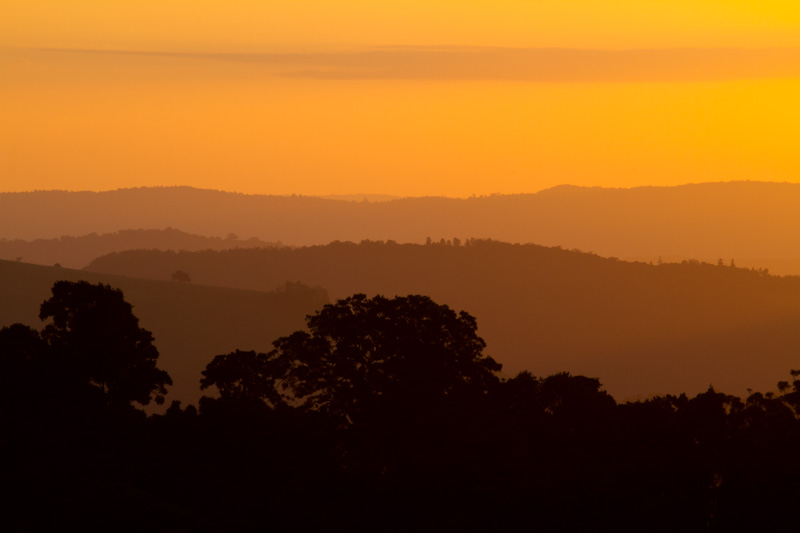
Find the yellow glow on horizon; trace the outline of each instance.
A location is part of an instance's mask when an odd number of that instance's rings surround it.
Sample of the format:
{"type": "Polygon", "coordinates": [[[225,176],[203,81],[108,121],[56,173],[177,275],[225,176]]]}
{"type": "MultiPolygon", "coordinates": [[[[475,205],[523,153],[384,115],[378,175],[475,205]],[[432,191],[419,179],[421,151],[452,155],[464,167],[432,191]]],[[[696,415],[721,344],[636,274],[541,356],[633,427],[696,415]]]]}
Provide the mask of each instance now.
{"type": "Polygon", "coordinates": [[[800,121],[800,81],[790,79],[667,83],[518,83],[509,81],[339,80],[271,78],[240,63],[164,56],[121,58],[110,55],[53,55],[46,60],[30,59],[14,47],[228,52],[341,49],[351,45],[453,45],[586,48],[763,47],[800,46],[800,2],[768,0],[539,0],[501,0],[494,2],[435,0],[272,0],[108,2],[104,0],[4,0],[0,13],[0,44],[13,48],[0,51],[0,110],[5,126],[0,131],[0,190],[63,188],[103,190],[130,186],[183,184],[248,192],[319,194],[364,192],[409,195],[432,194],[454,196],[500,192],[530,192],[558,184],[625,186],[747,179],[800,182],[797,125],[800,121]]]}
{"type": "Polygon", "coordinates": [[[0,109],[11,126],[0,131],[0,146],[4,147],[4,190],[29,190],[33,188],[106,190],[121,187],[182,184],[255,193],[282,194],[325,194],[363,192],[408,195],[468,196],[474,194],[530,192],[564,183],[607,186],[672,185],[690,182],[740,180],[800,181],[797,125],[800,121],[800,80],[775,80],[686,83],[539,84],[484,82],[250,80],[246,83],[228,78],[203,80],[146,76],[139,80],[47,82],[40,79],[36,88],[18,87],[13,95],[14,105],[0,109]]]}

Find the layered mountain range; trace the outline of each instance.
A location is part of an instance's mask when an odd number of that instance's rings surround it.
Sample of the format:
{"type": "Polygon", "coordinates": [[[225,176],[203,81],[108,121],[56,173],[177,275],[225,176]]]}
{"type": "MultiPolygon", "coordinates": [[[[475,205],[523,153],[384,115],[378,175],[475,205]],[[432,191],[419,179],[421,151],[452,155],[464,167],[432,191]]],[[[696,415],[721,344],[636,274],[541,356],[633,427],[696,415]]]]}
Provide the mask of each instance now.
{"type": "Polygon", "coordinates": [[[611,189],[562,186],[532,194],[504,195],[458,199],[435,197],[356,202],[301,196],[259,196],[180,187],[126,189],[104,192],[44,191],[0,194],[0,238],[28,240],[113,232],[131,228],[152,229],[175,228],[194,234],[222,237],[234,233],[244,239],[256,238],[266,242],[300,246],[329,243],[333,241],[390,240],[423,244],[428,239],[483,238],[577,249],[619,259],[670,262],[694,259],[710,262],[734,260],[738,266],[765,268],[777,274],[800,274],[800,184],[751,182],[690,184],[676,187],[639,187],[628,189],[611,189]]]}

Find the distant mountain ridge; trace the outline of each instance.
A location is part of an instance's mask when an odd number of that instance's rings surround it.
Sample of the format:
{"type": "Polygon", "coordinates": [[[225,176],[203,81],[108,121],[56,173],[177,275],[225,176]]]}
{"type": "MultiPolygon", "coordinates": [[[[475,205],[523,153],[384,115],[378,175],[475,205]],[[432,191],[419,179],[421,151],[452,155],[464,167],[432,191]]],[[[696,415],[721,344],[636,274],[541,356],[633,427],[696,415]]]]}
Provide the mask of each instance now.
{"type": "Polygon", "coordinates": [[[332,300],[358,293],[393,295],[424,294],[441,303],[474,315],[489,352],[510,374],[527,369],[540,376],[562,371],[597,377],[618,400],[647,393],[700,393],[711,385],[732,393],[746,395],[746,389],[770,390],[777,376],[798,365],[800,353],[800,277],[778,277],[756,270],[693,261],[657,265],[621,261],[563,249],[480,240],[423,245],[388,242],[337,243],[311,247],[190,252],[131,251],[115,253],[94,260],[88,271],[166,280],[177,267],[186,270],[199,283],[250,289],[268,289],[288,278],[327,288],[332,300]]]}
{"type": "Polygon", "coordinates": [[[336,194],[334,195],[324,195],[319,197],[325,199],[357,202],[378,202],[395,200],[401,198],[401,196],[377,194],[336,194]]]}
{"type": "Polygon", "coordinates": [[[240,247],[245,248],[282,246],[279,242],[267,242],[254,238],[242,240],[232,233],[224,238],[195,235],[171,228],[165,229],[130,229],[99,235],[95,233],[76,237],[68,236],[52,239],[38,239],[30,241],[0,239],[0,259],[13,260],[21,260],[25,262],[51,266],[55,264],[69,268],[83,268],[94,258],[117,251],[137,249],[179,250],[194,251],[209,249],[220,250],[240,247]]]}
{"type": "Polygon", "coordinates": [[[534,194],[504,195],[458,199],[438,197],[406,198],[377,202],[355,202],[300,196],[260,196],[181,187],[126,189],[99,193],[54,191],[0,194],[0,237],[29,239],[114,231],[124,228],[158,229],[171,227],[202,235],[223,236],[229,233],[292,245],[314,245],[339,240],[392,240],[404,242],[474,237],[579,249],[626,260],[665,261],[696,259],[710,262],[735,260],[736,265],[763,268],[779,274],[800,274],[800,184],[761,182],[699,183],[673,187],[640,187],[624,189],[557,187],[534,194]]]}

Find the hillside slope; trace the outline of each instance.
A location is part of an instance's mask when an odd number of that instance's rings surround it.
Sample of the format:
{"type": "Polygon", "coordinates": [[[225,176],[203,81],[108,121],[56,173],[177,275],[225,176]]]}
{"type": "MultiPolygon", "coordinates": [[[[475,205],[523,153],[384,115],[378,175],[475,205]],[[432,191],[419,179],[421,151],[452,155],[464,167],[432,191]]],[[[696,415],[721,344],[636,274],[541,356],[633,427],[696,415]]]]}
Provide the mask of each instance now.
{"type": "Polygon", "coordinates": [[[466,245],[421,245],[372,242],[342,243],[292,249],[185,252],[123,252],[96,259],[88,270],[165,280],[177,268],[185,268],[198,283],[264,290],[290,278],[329,289],[332,300],[356,293],[393,295],[424,294],[455,309],[465,310],[477,318],[480,335],[487,340],[489,353],[504,365],[508,375],[527,368],[539,376],[564,371],[599,377],[616,399],[651,393],[698,393],[713,385],[727,392],[745,394],[747,388],[767,391],[791,368],[800,368],[800,277],[779,277],[753,270],[693,262],[655,265],[621,261],[563,249],[472,240],[466,245]]]}

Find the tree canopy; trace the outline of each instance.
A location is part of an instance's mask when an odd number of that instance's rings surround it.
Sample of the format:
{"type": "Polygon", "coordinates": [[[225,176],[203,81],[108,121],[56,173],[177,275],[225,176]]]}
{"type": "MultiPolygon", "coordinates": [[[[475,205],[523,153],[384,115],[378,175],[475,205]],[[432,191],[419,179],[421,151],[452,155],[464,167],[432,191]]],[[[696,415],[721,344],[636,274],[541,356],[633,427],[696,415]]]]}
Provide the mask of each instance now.
{"type": "Polygon", "coordinates": [[[308,329],[277,340],[269,353],[237,351],[216,357],[204,370],[201,386],[219,388],[219,399],[202,398],[199,410],[176,401],[162,414],[145,415],[129,405],[145,394],[161,394],[169,377],[156,368],[151,334],[141,328],[121,293],[107,286],[60,282],[42,308],[42,317],[50,321],[43,333],[20,323],[0,329],[0,452],[7,459],[2,478],[10,490],[4,522],[6,529],[23,531],[111,523],[123,516],[135,530],[399,530],[424,529],[584,531],[789,530],[795,525],[800,467],[800,370],[778,384],[778,392],[753,393],[745,400],[710,389],[696,396],[656,396],[645,401],[617,404],[597,379],[563,372],[540,378],[526,371],[508,379],[498,379],[499,364],[486,355],[473,318],[420,296],[394,298],[355,296],[327,306],[307,319],[308,329]]]}
{"type": "Polygon", "coordinates": [[[316,314],[307,318],[308,331],[299,331],[274,341],[274,350],[263,356],[251,353],[237,353],[217,357],[204,372],[203,386],[217,385],[223,398],[253,394],[274,405],[290,405],[330,415],[349,425],[377,414],[385,415],[389,411],[410,413],[434,405],[445,398],[464,394],[483,395],[498,381],[497,374],[502,366],[484,352],[485,342],[476,333],[476,320],[466,312],[457,313],[425,296],[414,295],[389,299],[382,296],[371,298],[359,294],[326,306],[316,314]],[[267,381],[270,386],[255,385],[267,381]]]}
{"type": "Polygon", "coordinates": [[[64,373],[63,378],[80,386],[87,386],[101,392],[107,405],[124,406],[134,401],[145,406],[153,399],[162,404],[167,386],[173,383],[166,371],[157,368],[158,351],[154,345],[151,332],[140,327],[138,319],[132,312],[132,306],[125,300],[121,291],[104,284],[93,285],[85,281],[74,282],[58,281],[52,286],[52,297],[42,303],[39,316],[43,320],[51,320],[41,332],[52,351],[52,356],[59,360],[58,366],[64,373]]]}

